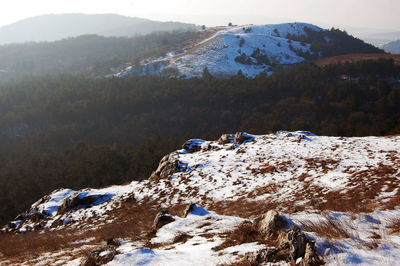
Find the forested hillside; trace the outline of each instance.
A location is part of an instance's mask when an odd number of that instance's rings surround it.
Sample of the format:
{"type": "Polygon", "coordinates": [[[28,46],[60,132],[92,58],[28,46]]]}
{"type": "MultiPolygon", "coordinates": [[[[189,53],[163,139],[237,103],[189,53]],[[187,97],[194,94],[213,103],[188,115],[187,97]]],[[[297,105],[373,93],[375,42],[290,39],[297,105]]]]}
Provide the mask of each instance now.
{"type": "Polygon", "coordinates": [[[370,62],[327,66],[323,68],[307,63],[285,70],[279,71],[269,77],[260,75],[253,79],[247,79],[241,73],[229,79],[215,79],[206,72],[204,77],[184,80],[157,77],[101,78],[94,79],[83,76],[65,76],[36,78],[6,84],[0,87],[0,179],[1,185],[0,220],[3,224],[44,194],[61,187],[81,188],[87,186],[98,187],[147,177],[156,166],[161,156],[178,147],[187,139],[192,137],[214,139],[222,133],[242,131],[258,134],[276,130],[291,130],[304,129],[323,135],[358,136],[400,134],[400,70],[390,61],[370,62]]]}
{"type": "Polygon", "coordinates": [[[71,74],[84,73],[90,76],[106,75],[110,73],[110,67],[116,67],[127,62],[133,62],[151,56],[160,56],[171,50],[178,49],[201,36],[202,32],[190,31],[178,31],[176,32],[159,32],[148,35],[129,38],[103,37],[95,35],[88,35],[51,42],[17,44],[0,46],[0,83],[23,77],[64,74],[71,74]]]}

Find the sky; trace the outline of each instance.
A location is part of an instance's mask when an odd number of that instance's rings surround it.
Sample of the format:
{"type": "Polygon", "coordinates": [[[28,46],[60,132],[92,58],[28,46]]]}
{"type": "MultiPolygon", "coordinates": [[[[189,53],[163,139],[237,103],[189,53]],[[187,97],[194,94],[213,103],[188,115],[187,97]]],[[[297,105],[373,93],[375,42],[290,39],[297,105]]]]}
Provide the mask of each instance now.
{"type": "Polygon", "coordinates": [[[272,23],[296,21],[313,23],[323,27],[340,27],[345,26],[357,28],[374,29],[400,30],[400,0],[111,0],[16,0],[8,1],[1,2],[0,15],[0,26],[12,23],[25,18],[46,14],[69,13],[85,13],[89,14],[110,13],[147,18],[155,20],[168,21],[180,21],[209,26],[225,25],[229,22],[236,24],[253,24],[272,23]]]}

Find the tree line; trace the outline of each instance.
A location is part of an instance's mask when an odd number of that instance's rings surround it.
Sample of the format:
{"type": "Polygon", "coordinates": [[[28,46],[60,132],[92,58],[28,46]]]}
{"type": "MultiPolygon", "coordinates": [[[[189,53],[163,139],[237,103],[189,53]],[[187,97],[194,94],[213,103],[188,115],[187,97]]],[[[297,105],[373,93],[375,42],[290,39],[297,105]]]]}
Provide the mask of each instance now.
{"type": "Polygon", "coordinates": [[[178,148],[189,138],[217,139],[221,133],[241,131],[258,134],[279,130],[309,130],[319,135],[350,136],[400,134],[400,69],[391,61],[383,60],[378,62],[364,62],[342,65],[332,65],[321,68],[311,63],[305,63],[285,70],[281,70],[270,76],[262,74],[253,79],[248,79],[240,73],[230,79],[215,79],[207,72],[203,78],[181,79],[171,79],[159,77],[95,78],[79,75],[50,76],[11,82],[0,86],[0,194],[0,222],[5,223],[42,196],[57,188],[66,187],[77,189],[85,187],[98,187],[147,178],[156,167],[162,156],[178,148]]]}

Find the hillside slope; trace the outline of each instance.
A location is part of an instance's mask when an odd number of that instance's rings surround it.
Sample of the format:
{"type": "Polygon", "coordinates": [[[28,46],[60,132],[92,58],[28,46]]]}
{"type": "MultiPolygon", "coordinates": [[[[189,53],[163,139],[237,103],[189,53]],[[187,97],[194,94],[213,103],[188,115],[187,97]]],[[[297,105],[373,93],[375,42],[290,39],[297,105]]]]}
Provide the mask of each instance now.
{"type": "Polygon", "coordinates": [[[392,53],[395,54],[400,54],[400,40],[396,40],[398,41],[394,41],[384,45],[383,48],[386,52],[392,53]]]}
{"type": "Polygon", "coordinates": [[[124,77],[134,74],[141,75],[156,75],[185,78],[202,76],[206,68],[214,77],[223,78],[232,76],[241,71],[246,77],[254,77],[262,72],[270,73],[283,66],[327,56],[358,52],[369,53],[382,53],[383,51],[350,36],[343,32],[333,29],[329,31],[310,24],[302,23],[287,23],[275,25],[251,25],[216,28],[217,32],[212,36],[182,50],[170,52],[162,57],[144,60],[140,66],[136,65],[126,68],[115,76],[124,77]]]}
{"type": "Polygon", "coordinates": [[[103,36],[107,36],[122,37],[120,36],[131,37],[140,34],[148,34],[156,31],[193,30],[197,27],[192,24],[173,22],[159,22],[146,19],[122,16],[111,14],[99,14],[95,15],[77,14],[54,14],[29,18],[0,28],[0,45],[15,43],[53,41],[60,40],[66,38],[89,34],[97,34],[103,36]]]}
{"type": "Polygon", "coordinates": [[[77,191],[66,189],[57,190],[32,205],[31,209],[3,228],[0,237],[0,263],[17,264],[22,262],[78,265],[82,262],[99,261],[113,265],[216,265],[247,261],[293,263],[308,265],[310,252],[314,249],[327,264],[391,265],[400,259],[399,205],[400,157],[400,136],[351,138],[316,136],[308,131],[286,132],[281,131],[274,134],[256,136],[244,133],[223,135],[218,141],[190,140],[184,144],[183,148],[164,157],[148,181],[135,181],[127,185],[77,191]],[[275,210],[281,213],[274,222],[279,235],[260,233],[260,219],[252,220],[269,210],[275,210]],[[281,237],[299,236],[308,248],[302,253],[298,249],[286,256],[283,252],[289,252],[282,244],[292,245],[281,237]],[[20,236],[14,232],[26,232],[20,236]]]}

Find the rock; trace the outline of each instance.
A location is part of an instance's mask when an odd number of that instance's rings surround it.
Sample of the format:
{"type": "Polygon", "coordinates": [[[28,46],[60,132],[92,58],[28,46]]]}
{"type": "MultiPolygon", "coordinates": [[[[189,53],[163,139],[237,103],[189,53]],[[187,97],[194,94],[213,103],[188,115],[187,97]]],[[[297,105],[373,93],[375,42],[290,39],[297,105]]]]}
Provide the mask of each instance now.
{"type": "Polygon", "coordinates": [[[182,148],[186,150],[189,154],[190,153],[196,152],[201,150],[203,142],[204,144],[205,142],[206,141],[199,139],[191,139],[189,140],[183,144],[182,148]]]}
{"type": "Polygon", "coordinates": [[[89,196],[87,191],[83,191],[83,192],[76,193],[66,198],[61,205],[58,210],[58,213],[64,213],[69,211],[72,210],[80,208],[89,208],[95,205],[98,205],[103,203],[111,199],[113,195],[109,194],[90,195],[89,196]]]}
{"type": "Polygon", "coordinates": [[[109,239],[107,239],[107,245],[110,246],[115,246],[117,247],[121,245],[121,241],[119,239],[111,238],[109,239]]]}
{"type": "Polygon", "coordinates": [[[235,134],[224,134],[219,138],[218,143],[221,144],[229,144],[227,143],[241,144],[249,141],[254,140],[254,136],[244,132],[238,132],[235,134]]]}
{"type": "Polygon", "coordinates": [[[251,135],[243,132],[237,132],[235,135],[235,142],[236,144],[240,144],[250,141],[254,140],[254,136],[251,135]]]}
{"type": "Polygon", "coordinates": [[[51,198],[49,195],[46,195],[44,196],[36,202],[33,204],[32,205],[33,210],[35,208],[41,204],[48,202],[51,198]]]}
{"type": "Polygon", "coordinates": [[[232,134],[224,134],[219,138],[218,143],[221,144],[233,143],[235,138],[236,137],[232,134]]]}
{"type": "Polygon", "coordinates": [[[173,157],[169,156],[165,156],[160,162],[158,168],[152,174],[150,178],[166,178],[175,173],[184,171],[186,169],[181,162],[173,157]]]}
{"type": "Polygon", "coordinates": [[[314,242],[308,241],[306,245],[305,254],[302,263],[303,266],[310,266],[323,265],[324,263],[322,259],[321,259],[316,251],[314,242]]]}
{"type": "Polygon", "coordinates": [[[80,264],[83,266],[92,266],[103,265],[113,260],[113,259],[118,253],[115,246],[110,245],[100,249],[95,250],[89,253],[85,260],[80,264]]]}
{"type": "Polygon", "coordinates": [[[303,134],[299,134],[296,138],[293,139],[293,142],[298,142],[299,144],[302,140],[311,141],[311,139],[307,137],[307,136],[303,134]]]}
{"type": "Polygon", "coordinates": [[[288,246],[290,250],[290,254],[294,261],[298,260],[297,259],[297,258],[304,257],[308,240],[304,233],[297,227],[296,226],[292,226],[288,232],[286,233],[286,237],[281,238],[281,246],[289,245],[288,246]]]}
{"type": "Polygon", "coordinates": [[[286,225],[286,223],[285,219],[281,216],[280,216],[278,212],[274,210],[270,210],[254,221],[255,226],[259,232],[267,237],[274,235],[276,235],[280,229],[286,225]]]}
{"type": "Polygon", "coordinates": [[[169,214],[168,210],[161,210],[156,216],[154,220],[153,226],[157,229],[158,229],[165,225],[174,221],[176,220],[169,214]]]}
{"type": "Polygon", "coordinates": [[[201,207],[195,204],[191,204],[187,206],[184,212],[184,217],[187,217],[187,215],[192,214],[200,216],[208,215],[209,213],[208,211],[201,207]]]}
{"type": "MultiPolygon", "coordinates": [[[[315,243],[309,240],[303,232],[297,226],[293,226],[286,232],[281,232],[275,240],[275,243],[279,243],[278,247],[271,247],[254,252],[248,253],[244,259],[243,264],[246,265],[262,265],[265,263],[274,263],[282,261],[288,262],[292,265],[313,266],[325,264],[319,256],[315,248],[315,243]]],[[[258,225],[265,224],[267,229],[272,227],[279,228],[280,222],[274,225],[273,221],[279,221],[278,214],[276,211],[269,211],[258,219],[258,225]]]]}

